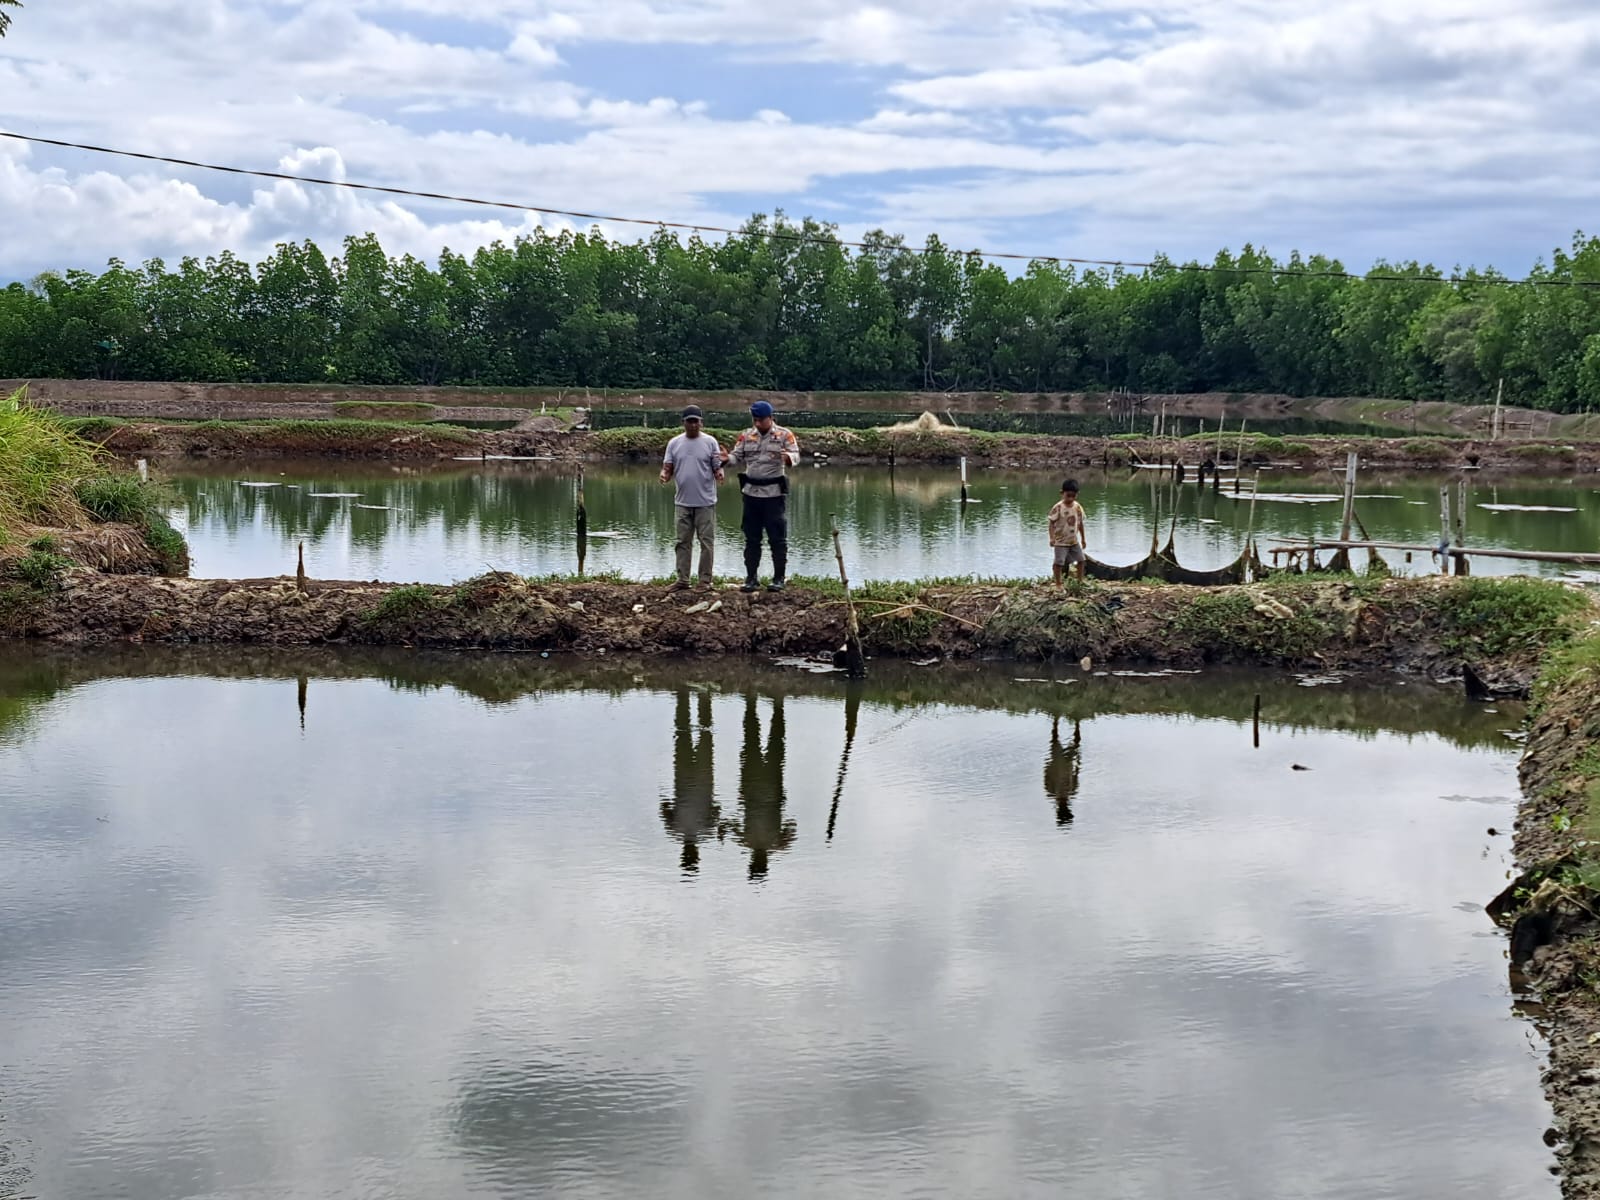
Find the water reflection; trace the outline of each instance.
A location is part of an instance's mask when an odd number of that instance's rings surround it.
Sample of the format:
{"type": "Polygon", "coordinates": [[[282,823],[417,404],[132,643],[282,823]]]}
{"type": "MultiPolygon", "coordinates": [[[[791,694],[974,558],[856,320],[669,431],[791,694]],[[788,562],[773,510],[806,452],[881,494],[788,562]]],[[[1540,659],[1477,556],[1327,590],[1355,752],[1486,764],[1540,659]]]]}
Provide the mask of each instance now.
{"type": "MultiPolygon", "coordinates": [[[[296,543],[305,540],[307,569],[317,578],[455,581],[493,567],[530,575],[571,572],[581,556],[584,570],[650,578],[672,571],[673,509],[650,468],[591,467],[578,487],[569,468],[522,464],[422,471],[287,462],[281,482],[270,465],[211,467],[172,480],[182,502],[174,516],[191,540],[196,577],[261,577],[294,571],[296,543]]],[[[790,497],[792,572],[830,577],[837,569],[828,532],[835,513],[853,579],[966,576],[1047,576],[1049,554],[1039,554],[1045,515],[1058,497],[1059,473],[972,471],[972,505],[960,505],[961,482],[956,468],[840,466],[798,471],[790,497]]],[[[1340,504],[1261,500],[1173,482],[1170,472],[1077,469],[1097,559],[1115,564],[1135,563],[1172,532],[1179,562],[1200,571],[1234,562],[1252,529],[1265,555],[1275,543],[1338,536],[1340,504]]],[[[1591,552],[1600,540],[1600,511],[1592,485],[1549,480],[1478,483],[1474,489],[1466,544],[1591,552]],[[1576,508],[1576,512],[1483,510],[1482,502],[1576,508]]],[[[1438,539],[1438,479],[1363,476],[1356,512],[1362,525],[1376,540],[1431,544],[1438,539]]],[[[1331,475],[1262,474],[1263,493],[1291,497],[1314,493],[1336,500],[1339,486],[1331,475]]],[[[1473,573],[1563,572],[1559,564],[1526,564],[1484,558],[1473,561],[1473,573]]],[[[720,542],[741,545],[738,504],[730,492],[718,507],[720,542]]],[[[1403,553],[1385,553],[1392,568],[1430,572],[1427,554],[1407,565],[1403,553]]]]}
{"type": "Polygon", "coordinates": [[[1050,748],[1044,771],[1044,784],[1046,792],[1054,800],[1057,827],[1065,828],[1073,822],[1072,806],[1079,791],[1082,748],[1081,720],[1074,720],[1071,738],[1068,744],[1063,746],[1060,735],[1060,717],[1052,717],[1050,748]]]}
{"type": "Polygon", "coordinates": [[[670,836],[682,842],[681,867],[687,873],[697,873],[700,861],[700,841],[717,834],[721,810],[715,798],[715,757],[712,726],[712,705],[710,691],[679,685],[675,695],[673,757],[673,793],[660,806],[662,820],[670,836]],[[698,704],[695,716],[691,720],[691,694],[698,704]]]}
{"type": "Polygon", "coordinates": [[[889,663],[860,685],[747,663],[548,662],[512,656],[142,647],[0,647],[0,701],[17,700],[0,735],[0,1045],[6,1048],[0,1127],[35,1195],[78,1198],[439,1197],[1003,1197],[1552,1196],[1538,1076],[1504,986],[1503,944],[1472,905],[1502,886],[1508,846],[1482,836],[1514,811],[1516,711],[1417,684],[1305,688],[1280,675],[1033,679],[984,665],[932,671],[889,663]],[[300,730],[284,711],[302,679],[318,682],[317,720],[300,730]],[[1039,801],[1043,754],[1049,797],[1074,815],[1063,838],[1039,801]],[[700,859],[694,886],[684,886],[680,847],[692,840],[700,859]],[[1248,717],[1259,692],[1267,736],[1251,750],[1248,717]]]}
{"type": "Polygon", "coordinates": [[[756,694],[752,691],[745,694],[739,789],[741,818],[737,834],[738,843],[750,850],[748,876],[754,882],[767,877],[770,854],[788,849],[796,838],[796,822],[785,815],[784,767],[785,745],[784,698],[781,691],[773,696],[765,746],[763,742],[756,694]]]}

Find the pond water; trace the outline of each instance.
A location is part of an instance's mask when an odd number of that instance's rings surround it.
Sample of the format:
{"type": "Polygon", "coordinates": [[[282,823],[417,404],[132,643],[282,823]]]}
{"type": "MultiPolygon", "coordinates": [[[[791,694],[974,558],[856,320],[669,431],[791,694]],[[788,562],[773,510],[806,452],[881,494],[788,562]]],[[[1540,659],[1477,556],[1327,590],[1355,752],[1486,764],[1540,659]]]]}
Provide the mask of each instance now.
{"type": "MultiPolygon", "coordinates": [[[[252,462],[180,474],[171,480],[181,499],[173,520],[189,537],[196,577],[259,577],[293,573],[297,542],[305,542],[307,569],[315,577],[451,582],[494,568],[535,576],[576,571],[575,469],[531,462],[425,470],[365,464],[252,462]]],[[[1059,495],[1059,474],[987,471],[971,476],[969,505],[961,506],[958,470],[806,466],[797,472],[790,498],[791,573],[833,576],[836,570],[829,515],[837,515],[852,579],[1047,576],[1050,565],[1044,518],[1059,495]]],[[[1194,569],[1217,568],[1237,558],[1252,522],[1263,551],[1275,541],[1339,536],[1339,486],[1331,475],[1263,474],[1253,516],[1249,497],[1188,486],[1174,492],[1157,472],[1079,471],[1092,554],[1119,565],[1143,558],[1158,527],[1163,543],[1173,529],[1179,562],[1194,569]]],[[[592,467],[586,472],[587,570],[645,579],[672,573],[672,489],[658,483],[654,465],[592,467]]],[[[1471,491],[1467,543],[1519,549],[1600,552],[1599,479],[1573,482],[1483,482],[1471,491]],[[1577,511],[1488,510],[1482,504],[1536,506],[1577,511]]],[[[1440,533],[1439,479],[1364,477],[1356,510],[1370,535],[1378,540],[1436,544],[1440,533]]],[[[724,575],[741,573],[740,501],[731,483],[718,507],[718,570],[724,575]]],[[[1600,578],[1559,565],[1474,558],[1475,574],[1526,572],[1600,578]]],[[[1436,571],[1431,555],[1385,551],[1385,559],[1396,572],[1436,571]]]]}
{"type": "Polygon", "coordinates": [[[1503,940],[1480,909],[1506,876],[1515,791],[1515,708],[1486,709],[1418,683],[1307,687],[1281,675],[1109,676],[885,665],[865,686],[768,666],[141,648],[83,652],[0,646],[0,1064],[0,1191],[47,1198],[644,1197],[1554,1197],[1537,1047],[1508,990],[1503,940]],[[1263,696],[1262,745],[1252,749],[1249,707],[1263,696]]]}

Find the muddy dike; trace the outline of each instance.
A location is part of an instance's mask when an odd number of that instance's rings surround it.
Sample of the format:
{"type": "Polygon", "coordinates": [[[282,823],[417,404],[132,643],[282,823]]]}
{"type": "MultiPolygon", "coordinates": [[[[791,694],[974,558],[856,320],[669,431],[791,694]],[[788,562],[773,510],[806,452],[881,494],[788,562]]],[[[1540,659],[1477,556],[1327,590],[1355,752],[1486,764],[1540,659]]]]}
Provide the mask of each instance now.
{"type": "Polygon", "coordinates": [[[1543,1081],[1558,1118],[1556,1151],[1562,1167],[1563,1195],[1584,1200],[1600,1196],[1600,625],[1590,621],[1588,629],[1551,653],[1537,682],[1520,773],[1523,795],[1515,833],[1516,860],[1521,873],[1489,907],[1491,913],[1511,934],[1512,981],[1537,1001],[1536,1014],[1551,1047],[1543,1081]]]}
{"type": "MultiPolygon", "coordinates": [[[[1072,467],[1133,468],[1140,464],[1185,463],[1190,473],[1208,459],[1228,467],[1312,470],[1344,467],[1349,450],[1357,451],[1364,468],[1428,471],[1465,470],[1489,474],[1572,476],[1600,471],[1600,442],[1502,441],[1444,438],[1251,437],[1216,440],[1007,434],[975,431],[899,432],[883,429],[816,428],[801,431],[802,456],[855,464],[952,464],[965,457],[974,468],[1061,469],[1072,467]]],[[[183,424],[86,419],[76,423],[83,434],[124,458],[235,459],[282,457],[432,462],[477,458],[524,457],[574,461],[656,461],[676,428],[619,428],[594,431],[551,428],[480,430],[440,424],[345,420],[213,421],[183,424]]],[[[735,430],[711,430],[725,444],[737,435],[735,430]]]]}
{"type": "MultiPolygon", "coordinates": [[[[1533,679],[1553,614],[1590,604],[1584,595],[1560,584],[1524,579],[1346,579],[1290,580],[1247,586],[1206,588],[1147,583],[1056,588],[1045,585],[870,583],[854,595],[867,654],[921,661],[971,657],[1181,666],[1234,664],[1345,672],[1399,670],[1437,678],[1460,678],[1464,665],[1498,694],[1523,694],[1533,679]]],[[[847,611],[841,588],[821,581],[796,581],[786,592],[745,594],[733,588],[669,593],[662,584],[530,580],[494,572],[451,586],[279,579],[203,580],[111,576],[73,569],[38,586],[15,582],[0,590],[0,635],[66,642],[246,643],[278,646],[359,645],[576,654],[792,655],[830,660],[843,641],[847,611]]]]}

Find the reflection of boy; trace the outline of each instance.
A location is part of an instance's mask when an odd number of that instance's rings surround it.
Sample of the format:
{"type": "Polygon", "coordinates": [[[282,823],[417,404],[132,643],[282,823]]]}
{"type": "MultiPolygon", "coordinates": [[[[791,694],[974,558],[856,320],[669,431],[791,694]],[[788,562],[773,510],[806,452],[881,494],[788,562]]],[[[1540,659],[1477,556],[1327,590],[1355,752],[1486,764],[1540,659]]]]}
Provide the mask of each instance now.
{"type": "Polygon", "coordinates": [[[1072,567],[1078,580],[1083,580],[1086,552],[1085,511],[1078,502],[1078,483],[1069,479],[1063,483],[1060,500],[1050,511],[1048,518],[1049,541],[1053,551],[1053,580],[1056,585],[1063,585],[1065,568],[1072,567]]]}
{"type": "Polygon", "coordinates": [[[1073,821],[1072,804],[1078,792],[1081,761],[1081,722],[1074,721],[1073,734],[1069,744],[1063,748],[1059,732],[1059,716],[1052,720],[1051,746],[1044,773],[1044,785],[1047,792],[1055,801],[1058,826],[1067,826],[1073,821]]]}

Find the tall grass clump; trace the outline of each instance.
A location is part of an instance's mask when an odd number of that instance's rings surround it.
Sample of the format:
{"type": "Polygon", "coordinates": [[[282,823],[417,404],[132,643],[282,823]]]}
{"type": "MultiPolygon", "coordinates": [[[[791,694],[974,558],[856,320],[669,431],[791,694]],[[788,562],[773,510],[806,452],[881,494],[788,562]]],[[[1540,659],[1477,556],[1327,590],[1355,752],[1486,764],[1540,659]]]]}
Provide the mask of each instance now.
{"type": "Polygon", "coordinates": [[[51,415],[29,404],[24,387],[0,402],[0,536],[23,522],[72,528],[84,524],[87,516],[75,493],[81,481],[104,472],[96,448],[59,424],[51,415]]]}

